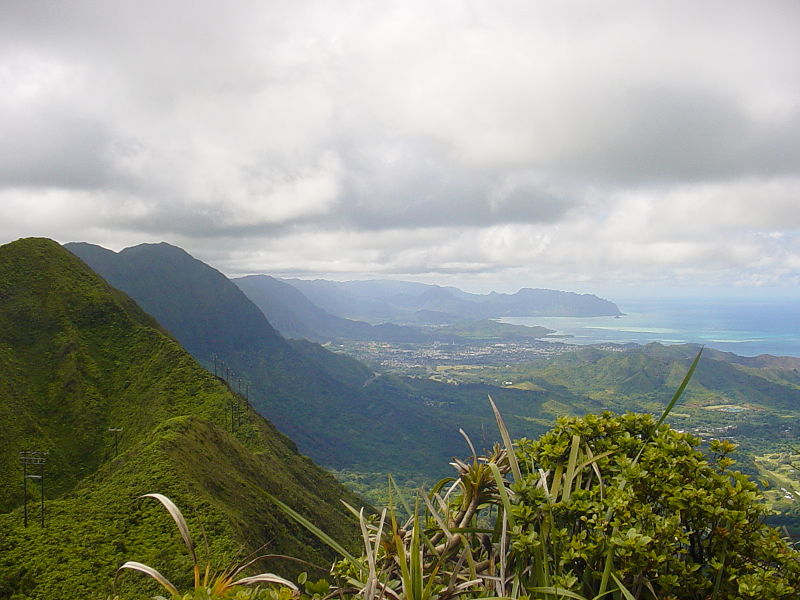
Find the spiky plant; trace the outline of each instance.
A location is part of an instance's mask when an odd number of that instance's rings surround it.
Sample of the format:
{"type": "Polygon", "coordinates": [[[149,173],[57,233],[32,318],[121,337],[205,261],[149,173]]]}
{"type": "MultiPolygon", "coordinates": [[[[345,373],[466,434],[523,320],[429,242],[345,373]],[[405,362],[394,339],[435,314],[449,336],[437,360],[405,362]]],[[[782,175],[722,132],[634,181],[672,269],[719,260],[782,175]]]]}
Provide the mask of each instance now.
{"type": "MultiPolygon", "coordinates": [[[[766,510],[759,504],[757,490],[743,475],[729,471],[731,443],[712,444],[713,460],[699,451],[696,438],[670,429],[662,424],[682,395],[698,363],[699,353],[659,420],[649,415],[596,415],[560,419],[554,428],[535,442],[520,439],[514,444],[494,402],[490,399],[503,442],[481,457],[464,433],[472,458],[452,461],[456,476],[439,481],[428,493],[421,489],[411,509],[390,480],[389,506],[376,516],[346,505],[358,520],[364,547],[358,558],[284,503],[270,496],[279,508],[341,554],[344,560],[333,567],[334,584],[320,594],[305,585],[305,594],[315,600],[453,600],[460,597],[482,600],[502,598],[536,600],[665,600],[720,600],[800,597],[800,556],[759,520],[766,510]],[[393,505],[395,496],[409,516],[402,522],[393,505]]],[[[212,592],[223,594],[233,586],[258,581],[278,583],[295,593],[297,588],[271,574],[236,580],[240,569],[225,571],[221,585],[212,592]]],[[[162,501],[174,517],[195,564],[196,588],[200,573],[184,520],[159,495],[149,495],[162,501]]],[[[174,594],[177,590],[155,570],[135,562],[122,567],[146,572],[174,594]]]]}
{"type": "MultiPolygon", "coordinates": [[[[532,464],[520,465],[510,434],[493,400],[489,398],[503,442],[484,456],[479,456],[467,435],[461,431],[471,450],[471,459],[452,461],[457,476],[441,480],[427,494],[421,490],[415,509],[405,511],[412,516],[401,525],[391,504],[378,519],[371,520],[361,511],[351,510],[358,517],[364,542],[364,553],[360,559],[343,552],[346,559],[333,572],[341,578],[338,593],[370,600],[385,597],[397,600],[444,600],[458,596],[493,597],[571,598],[577,600],[605,597],[628,599],[633,597],[616,572],[612,562],[606,563],[592,580],[599,580],[599,586],[579,586],[575,576],[561,558],[568,543],[553,514],[554,507],[569,503],[574,493],[589,485],[607,486],[597,464],[611,452],[595,452],[578,434],[572,437],[565,457],[554,469],[545,471],[532,464]],[[519,493],[532,488],[537,491],[535,502],[529,503],[519,493]]],[[[281,509],[335,548],[330,538],[280,501],[273,499],[281,509]]],[[[699,354],[661,417],[659,425],[680,398],[699,360],[699,354]]]]}
{"type": "MultiPolygon", "coordinates": [[[[298,587],[290,581],[271,573],[264,573],[239,578],[243,571],[264,557],[257,557],[241,564],[233,564],[212,573],[212,565],[208,561],[202,574],[188,525],[179,508],[166,496],[156,493],[150,493],[139,497],[156,499],[164,506],[176,524],[193,563],[194,593],[200,597],[223,598],[236,586],[244,586],[263,583],[280,585],[292,590],[293,594],[299,592],[298,587]]],[[[134,561],[129,561],[118,567],[116,580],[124,570],[134,570],[150,576],[169,592],[171,597],[181,597],[179,589],[153,567],[134,561]]]]}

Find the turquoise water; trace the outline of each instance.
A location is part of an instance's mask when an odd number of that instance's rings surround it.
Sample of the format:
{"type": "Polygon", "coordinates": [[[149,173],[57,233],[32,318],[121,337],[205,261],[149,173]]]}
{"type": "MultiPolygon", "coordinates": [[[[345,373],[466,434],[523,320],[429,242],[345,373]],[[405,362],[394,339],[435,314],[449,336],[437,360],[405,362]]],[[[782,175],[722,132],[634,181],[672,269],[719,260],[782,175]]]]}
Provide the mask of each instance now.
{"type": "Polygon", "coordinates": [[[503,318],[504,322],[526,325],[542,325],[567,336],[563,341],[576,344],[587,344],[608,342],[645,344],[656,341],[666,344],[695,343],[745,356],[764,354],[800,357],[800,300],[786,299],[677,299],[659,299],[615,301],[626,316],[577,318],[571,317],[525,317],[503,318]]]}

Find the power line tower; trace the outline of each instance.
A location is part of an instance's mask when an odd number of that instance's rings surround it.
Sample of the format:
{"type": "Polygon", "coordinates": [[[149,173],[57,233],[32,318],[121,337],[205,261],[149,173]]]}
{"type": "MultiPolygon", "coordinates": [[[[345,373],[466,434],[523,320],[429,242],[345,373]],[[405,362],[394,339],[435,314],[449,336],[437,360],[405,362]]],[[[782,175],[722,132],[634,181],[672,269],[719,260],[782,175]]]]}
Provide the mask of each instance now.
{"type": "Polygon", "coordinates": [[[28,479],[39,480],[40,484],[41,498],[40,514],[41,518],[41,527],[44,528],[44,468],[49,452],[43,451],[19,451],[20,461],[23,467],[24,517],[24,526],[27,527],[28,521],[27,496],[27,483],[28,479]],[[34,466],[39,465],[39,474],[28,474],[28,466],[34,466]]]}
{"type": "Polygon", "coordinates": [[[116,428],[108,428],[108,431],[111,432],[114,438],[115,458],[117,457],[118,453],[118,446],[119,436],[123,429],[123,428],[120,427],[116,428]]]}

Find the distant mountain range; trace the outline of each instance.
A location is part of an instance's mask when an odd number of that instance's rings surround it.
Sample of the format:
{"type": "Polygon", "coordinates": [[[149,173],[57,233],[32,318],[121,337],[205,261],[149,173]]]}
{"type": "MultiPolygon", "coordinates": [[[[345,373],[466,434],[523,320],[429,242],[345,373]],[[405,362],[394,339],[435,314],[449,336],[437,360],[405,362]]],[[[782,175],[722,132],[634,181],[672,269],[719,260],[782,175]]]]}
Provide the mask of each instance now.
{"type": "Polygon", "coordinates": [[[399,342],[430,342],[433,338],[419,329],[390,323],[375,325],[334,315],[318,307],[293,285],[267,275],[256,275],[231,279],[264,314],[272,325],[286,337],[319,341],[334,339],[367,340],[399,342]]]}
{"type": "Polygon", "coordinates": [[[516,326],[483,319],[479,320],[465,316],[447,315],[420,310],[415,313],[418,320],[450,322],[445,326],[426,327],[385,323],[374,325],[366,322],[334,315],[312,303],[300,290],[290,283],[265,275],[256,275],[231,279],[263,313],[274,327],[286,338],[305,339],[321,342],[335,340],[377,341],[397,343],[466,343],[476,338],[503,339],[538,339],[554,332],[544,327],[516,326]]]}
{"type": "MultiPolygon", "coordinates": [[[[129,559],[167,569],[171,580],[184,587],[191,572],[177,535],[161,534],[172,530],[168,515],[151,501],[136,498],[155,491],[170,496],[181,506],[197,534],[202,523],[213,556],[227,561],[240,548],[247,554],[268,545],[266,552],[299,556],[325,564],[334,557],[322,544],[284,517],[263,494],[264,490],[279,496],[344,542],[355,541],[340,499],[360,502],[328,473],[297,452],[296,446],[196,361],[157,322],[124,293],[112,287],[75,256],[51,240],[27,239],[0,246],[0,418],[4,424],[0,443],[0,597],[51,598],[66,597],[108,597],[115,569],[129,559]],[[44,480],[46,530],[39,528],[39,480],[28,480],[29,528],[23,528],[23,475],[19,452],[48,451],[44,480]]],[[[217,344],[233,343],[215,323],[196,323],[187,337],[196,348],[203,348],[202,327],[223,338],[217,344]]],[[[145,597],[157,592],[147,578],[131,577],[124,589],[145,597]]],[[[140,250],[125,254],[136,264],[146,264],[149,254],[140,250]]],[[[157,283],[143,274],[136,282],[139,291],[157,283]]],[[[166,312],[165,299],[153,297],[150,306],[166,312]]],[[[280,337],[265,327],[251,333],[251,344],[255,335],[280,337]]],[[[101,249],[84,247],[96,257],[109,259],[101,249]]],[[[272,564],[269,569],[286,570],[287,564],[272,564]]],[[[224,313],[218,320],[229,325],[231,317],[224,313]]],[[[176,255],[177,262],[166,263],[168,269],[182,266],[176,255]]],[[[30,466],[29,474],[39,475],[39,466],[30,466]]],[[[172,325],[183,321],[175,311],[172,325]]]]}
{"type": "Polygon", "coordinates": [[[594,295],[543,289],[524,288],[513,294],[492,293],[482,295],[465,292],[457,288],[389,280],[340,282],[321,280],[286,279],[282,280],[296,288],[316,306],[336,316],[375,323],[419,324],[438,325],[468,320],[526,316],[615,316],[623,314],[614,303],[594,295]]]}
{"type": "MultiPolygon", "coordinates": [[[[660,413],[683,374],[696,348],[653,345],[612,352],[587,347],[551,360],[496,368],[496,376],[454,386],[437,381],[376,373],[362,363],[305,340],[286,341],[267,321],[263,313],[225,276],[180,249],[166,244],[142,245],[117,253],[84,244],[67,245],[115,285],[132,296],[211,370],[215,355],[233,371],[233,384],[248,385],[252,405],[298,443],[301,450],[325,466],[361,472],[390,472],[428,479],[448,474],[441,467],[465,448],[457,428],[462,428],[481,446],[496,440],[494,421],[485,401],[489,393],[495,398],[514,436],[536,437],[560,415],[615,410],[636,410],[660,413]],[[505,381],[514,381],[514,387],[496,387],[505,381]]],[[[798,412],[800,382],[793,359],[766,357],[748,358],[707,350],[688,393],[687,413],[693,422],[736,424],[741,434],[768,446],[798,412]],[[741,415],[704,407],[745,403],[741,415]]],[[[399,293],[439,295],[443,289],[399,282],[378,282],[379,293],[396,299],[399,293]]],[[[305,302],[289,290],[291,301],[298,305],[305,302]]],[[[355,282],[362,295],[371,284],[355,282]]]]}

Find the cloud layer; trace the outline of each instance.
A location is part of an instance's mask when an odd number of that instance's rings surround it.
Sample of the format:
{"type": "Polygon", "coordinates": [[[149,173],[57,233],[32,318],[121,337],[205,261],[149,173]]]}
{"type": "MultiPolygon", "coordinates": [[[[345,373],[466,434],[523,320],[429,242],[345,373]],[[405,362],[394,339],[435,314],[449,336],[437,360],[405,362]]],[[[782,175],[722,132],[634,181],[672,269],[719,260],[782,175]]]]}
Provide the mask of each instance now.
{"type": "Polygon", "coordinates": [[[233,2],[33,3],[13,0],[4,5],[0,41],[0,240],[34,234],[116,247],[164,238],[232,273],[256,272],[347,277],[383,275],[467,283],[479,287],[656,285],[797,286],[800,267],[800,82],[795,57],[800,55],[800,6],[795,2],[613,2],[600,5],[572,2],[233,2]]]}

